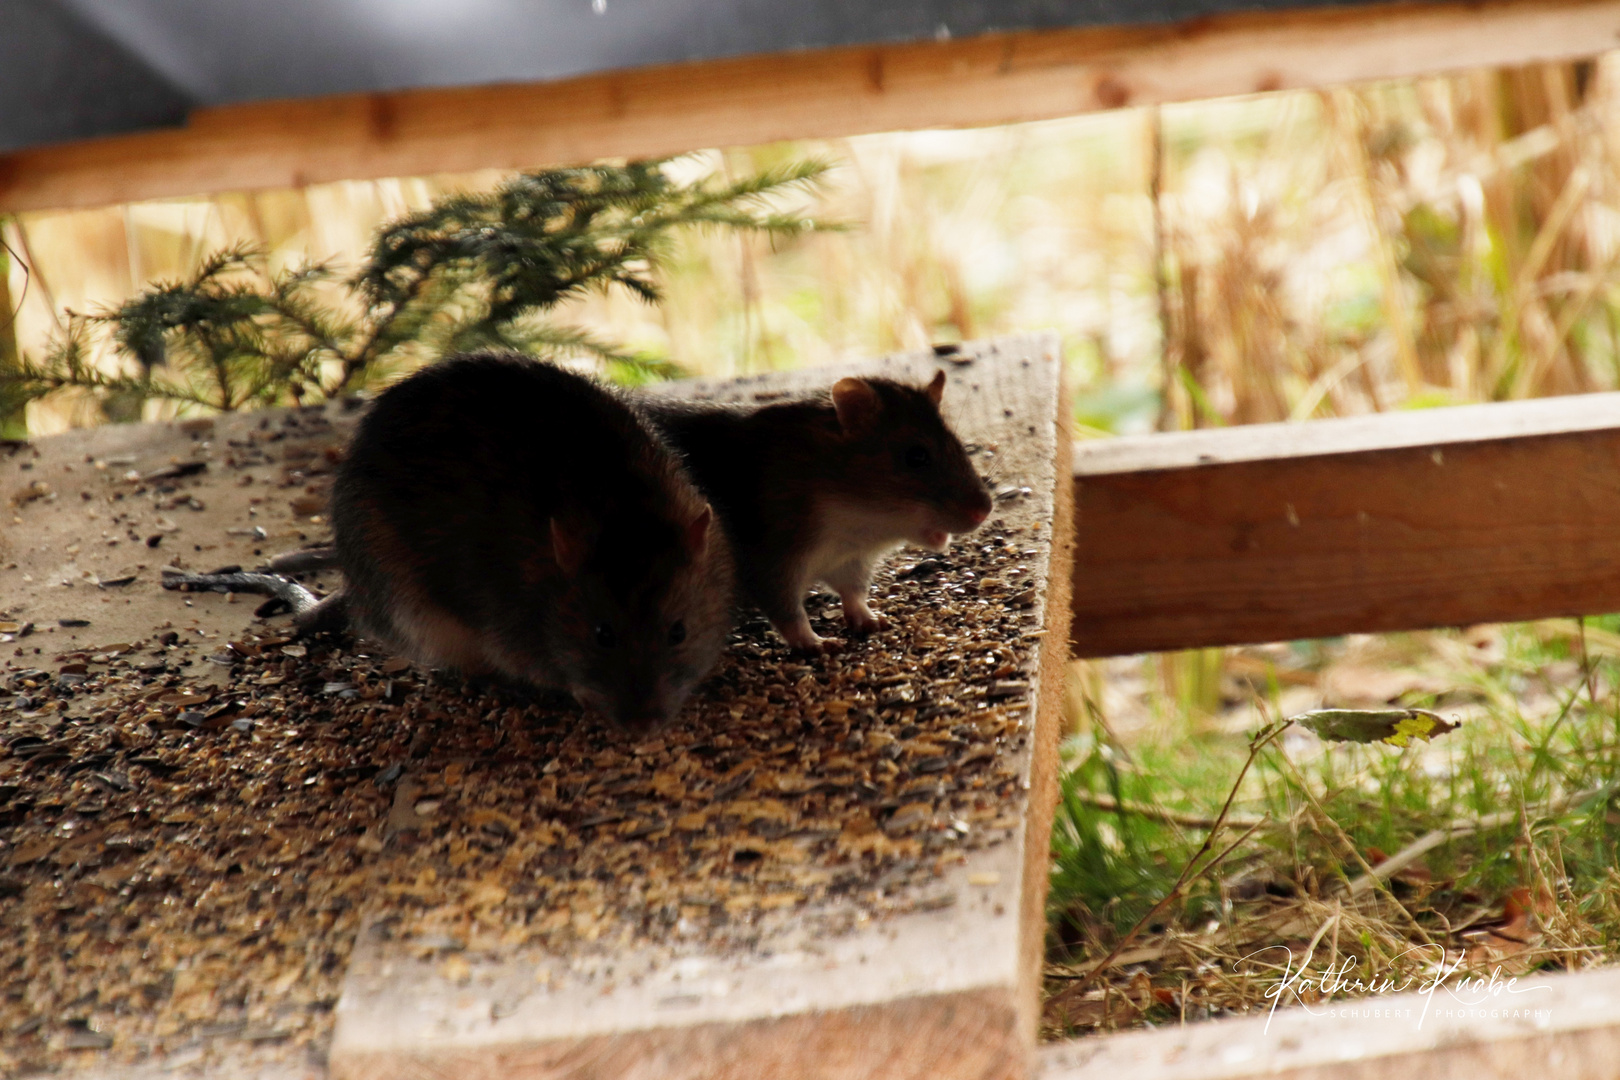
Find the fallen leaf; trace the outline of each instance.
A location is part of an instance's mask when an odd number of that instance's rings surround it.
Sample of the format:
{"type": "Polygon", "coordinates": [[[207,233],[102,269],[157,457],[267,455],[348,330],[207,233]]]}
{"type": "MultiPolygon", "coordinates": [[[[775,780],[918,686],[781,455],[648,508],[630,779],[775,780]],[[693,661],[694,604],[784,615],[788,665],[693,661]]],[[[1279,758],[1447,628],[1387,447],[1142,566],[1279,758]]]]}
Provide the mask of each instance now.
{"type": "Polygon", "coordinates": [[[1428,740],[1456,729],[1460,725],[1431,711],[1419,709],[1365,710],[1323,709],[1300,714],[1292,720],[1327,741],[1367,743],[1379,741],[1398,747],[1406,747],[1413,738],[1428,740]]]}
{"type": "MultiPolygon", "coordinates": [[[[1485,970],[1500,968],[1507,975],[1524,974],[1533,968],[1536,962],[1530,953],[1543,939],[1538,923],[1531,910],[1532,904],[1529,888],[1520,887],[1513,890],[1503,899],[1503,918],[1494,925],[1465,932],[1463,937],[1470,942],[1465,961],[1470,968],[1485,970]]],[[[1550,897],[1533,906],[1550,908],[1550,897]]]]}

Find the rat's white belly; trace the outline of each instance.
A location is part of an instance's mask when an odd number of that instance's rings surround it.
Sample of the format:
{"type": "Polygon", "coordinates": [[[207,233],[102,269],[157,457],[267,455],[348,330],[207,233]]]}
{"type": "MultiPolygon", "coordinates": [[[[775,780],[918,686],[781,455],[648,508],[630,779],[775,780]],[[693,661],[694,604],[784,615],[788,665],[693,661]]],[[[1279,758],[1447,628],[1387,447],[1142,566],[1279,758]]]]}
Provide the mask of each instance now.
{"type": "Polygon", "coordinates": [[[829,584],[841,583],[828,580],[828,575],[846,580],[851,566],[868,567],[879,558],[902,545],[913,530],[909,514],[878,511],[829,500],[820,507],[818,535],[807,553],[805,575],[808,583],[827,580],[829,584]]]}
{"type": "Polygon", "coordinates": [[[819,545],[812,551],[807,570],[807,577],[810,582],[824,582],[836,584],[831,578],[847,578],[848,568],[855,565],[869,567],[884,555],[898,548],[904,540],[892,539],[879,544],[869,545],[819,545]]]}

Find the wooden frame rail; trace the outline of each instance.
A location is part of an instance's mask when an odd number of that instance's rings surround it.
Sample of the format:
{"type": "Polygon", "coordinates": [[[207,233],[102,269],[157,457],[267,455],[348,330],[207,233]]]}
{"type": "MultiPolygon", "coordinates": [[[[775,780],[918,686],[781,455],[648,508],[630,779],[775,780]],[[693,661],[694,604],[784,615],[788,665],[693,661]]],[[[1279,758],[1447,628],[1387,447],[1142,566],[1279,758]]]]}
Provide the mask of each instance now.
{"type": "Polygon", "coordinates": [[[1423,1077],[1427,1080],[1518,1080],[1532,1076],[1576,1080],[1606,1080],[1615,1076],[1620,1054],[1620,971],[1602,970],[1570,975],[1515,980],[1511,988],[1500,978],[1491,990],[1461,989],[1458,980],[1350,1002],[1323,1002],[1309,1008],[1281,1008],[1274,1014],[1053,1044],[1043,1049],[1041,1080],[1244,1080],[1384,1080],[1389,1077],[1423,1077]]]}
{"type": "Polygon", "coordinates": [[[1484,2],[1382,4],[1226,15],[1170,26],[1108,27],[985,35],[961,40],[838,48],[604,73],[549,83],[362,94],[198,109],[185,128],[28,149],[0,156],[0,212],[79,207],[232,190],[301,186],[326,181],[572,163],[607,156],[654,157],[698,148],[904,129],[977,126],[1045,119],[1110,108],[1589,56],[1620,45],[1620,0],[1491,0],[1484,2]]]}
{"type": "Polygon", "coordinates": [[[1078,657],[1620,611],[1620,394],[1607,393],[1346,419],[1148,436],[1078,444],[1074,456],[1077,526],[1072,643],[1078,657]]]}

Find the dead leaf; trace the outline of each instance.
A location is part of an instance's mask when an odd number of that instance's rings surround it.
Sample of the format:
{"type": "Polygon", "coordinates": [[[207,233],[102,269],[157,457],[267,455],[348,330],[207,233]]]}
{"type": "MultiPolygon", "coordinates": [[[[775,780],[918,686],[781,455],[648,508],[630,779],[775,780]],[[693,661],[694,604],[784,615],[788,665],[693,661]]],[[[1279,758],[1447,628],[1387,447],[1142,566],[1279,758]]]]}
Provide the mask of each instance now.
{"type": "Polygon", "coordinates": [[[1413,738],[1428,740],[1456,729],[1460,725],[1428,710],[1416,709],[1356,710],[1344,709],[1323,709],[1304,713],[1292,718],[1297,723],[1327,741],[1369,743],[1378,740],[1397,747],[1406,747],[1413,738]]]}
{"type": "MultiPolygon", "coordinates": [[[[1531,894],[1528,888],[1520,887],[1513,890],[1503,899],[1503,918],[1495,925],[1465,932],[1463,937],[1470,942],[1465,960],[1470,968],[1488,970],[1499,968],[1505,975],[1521,975],[1532,969],[1536,962],[1531,951],[1543,941],[1539,921],[1532,912],[1531,894]]],[[[1545,897],[1533,906],[1550,911],[1551,897],[1545,897]]]]}

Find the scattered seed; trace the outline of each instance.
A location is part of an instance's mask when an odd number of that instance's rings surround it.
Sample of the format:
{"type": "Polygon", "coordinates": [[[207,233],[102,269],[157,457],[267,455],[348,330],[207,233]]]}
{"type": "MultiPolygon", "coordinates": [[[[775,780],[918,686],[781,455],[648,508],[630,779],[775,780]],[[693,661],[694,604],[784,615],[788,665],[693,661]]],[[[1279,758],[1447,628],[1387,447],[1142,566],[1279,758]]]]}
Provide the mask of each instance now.
{"type": "MultiPolygon", "coordinates": [[[[563,962],[611,942],[734,950],[768,947],[781,926],[837,935],[841,919],[950,906],[956,894],[939,890],[934,868],[1005,839],[1006,823],[1019,821],[1014,707],[992,693],[1025,673],[1034,652],[1007,592],[1030,587],[1028,540],[1007,524],[1037,512],[1026,498],[949,554],[883,567],[873,590],[895,627],[853,643],[837,657],[793,658],[761,619],[739,625],[719,670],[659,737],[632,744],[576,709],[509,695],[369,652],[367,643],[272,636],[264,626],[227,648],[172,629],[155,639],[169,654],[133,656],[104,676],[85,649],[89,692],[76,687],[70,718],[0,752],[14,763],[0,798],[11,818],[0,895],[0,931],[39,973],[66,961],[133,1006],[106,1021],[119,1051],[151,1039],[156,1016],[176,1016],[173,959],[203,955],[203,934],[247,941],[256,959],[250,986],[231,967],[185,966],[188,992],[273,1010],[274,1026],[243,1026],[235,1036],[321,1045],[362,912],[374,938],[408,944],[456,925],[470,956],[490,955],[513,928],[563,962]],[[174,952],[163,963],[136,958],[118,974],[62,944],[71,932],[96,940],[127,919],[174,952]],[[14,932],[20,910],[46,929],[31,937],[14,932]],[[32,885],[49,875],[63,884],[34,903],[32,885]],[[75,821],[73,837],[50,836],[43,824],[75,821]],[[954,600],[947,589],[976,583],[979,592],[954,600]],[[31,799],[51,814],[12,809],[31,799]]],[[[67,700],[56,666],[22,680],[8,670],[9,710],[22,697],[43,726],[67,700]]],[[[250,447],[231,444],[237,462],[263,462],[278,434],[292,443],[315,422],[300,412],[296,427],[267,423],[250,447]]],[[[163,1040],[179,1047],[238,1021],[205,1013],[163,1040]]],[[[840,615],[835,599],[811,604],[820,629],[840,615]]],[[[13,1028],[31,1014],[0,999],[0,1024],[13,1028]]]]}
{"type": "Polygon", "coordinates": [[[716,801],[723,801],[744,789],[752,779],[755,773],[754,768],[748,768],[723,784],[716,789],[713,796],[716,801]]]}
{"type": "Polygon", "coordinates": [[[80,1028],[69,1031],[63,1041],[64,1048],[70,1050],[103,1050],[111,1048],[115,1042],[111,1035],[86,1028],[80,1028]]]}
{"type": "Polygon", "coordinates": [[[159,480],[181,478],[199,474],[207,469],[207,461],[189,461],[181,463],[175,463],[158,468],[138,477],[143,482],[151,482],[159,480]]]}
{"type": "Polygon", "coordinates": [[[1027,680],[1003,680],[993,684],[986,695],[991,699],[1001,699],[1024,695],[1029,691],[1030,685],[1027,680]]]}

